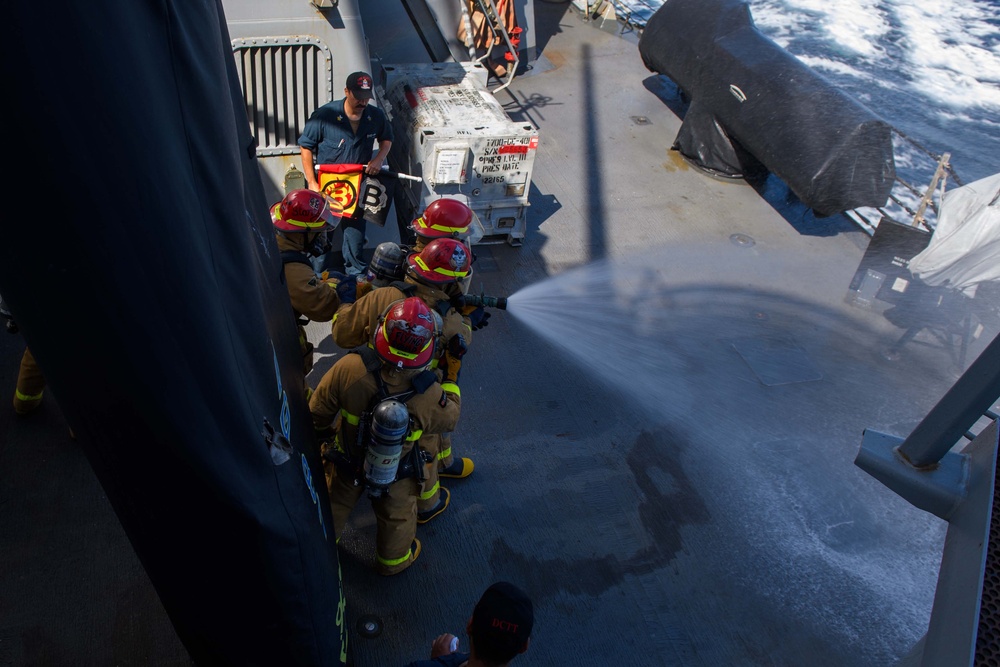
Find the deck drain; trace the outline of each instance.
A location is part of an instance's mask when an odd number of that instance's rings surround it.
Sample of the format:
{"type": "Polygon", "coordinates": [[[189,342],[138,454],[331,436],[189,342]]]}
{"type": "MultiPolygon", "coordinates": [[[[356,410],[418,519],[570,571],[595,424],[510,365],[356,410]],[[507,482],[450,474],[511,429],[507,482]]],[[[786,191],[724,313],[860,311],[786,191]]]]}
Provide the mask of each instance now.
{"type": "Polygon", "coordinates": [[[383,627],[383,622],[378,616],[372,615],[362,615],[357,622],[357,630],[360,636],[371,639],[376,638],[381,634],[383,627]]]}
{"type": "Polygon", "coordinates": [[[632,116],[630,117],[634,124],[639,125],[648,125],[652,123],[647,117],[643,116],[632,116]]]}
{"type": "Polygon", "coordinates": [[[755,242],[753,238],[747,235],[741,233],[731,234],[729,238],[732,243],[740,247],[751,247],[755,245],[755,242]]]}
{"type": "Polygon", "coordinates": [[[815,365],[807,353],[791,340],[760,338],[743,338],[731,341],[736,351],[744,360],[761,383],[766,386],[774,386],[815,381],[823,379],[822,373],[815,365]]]}

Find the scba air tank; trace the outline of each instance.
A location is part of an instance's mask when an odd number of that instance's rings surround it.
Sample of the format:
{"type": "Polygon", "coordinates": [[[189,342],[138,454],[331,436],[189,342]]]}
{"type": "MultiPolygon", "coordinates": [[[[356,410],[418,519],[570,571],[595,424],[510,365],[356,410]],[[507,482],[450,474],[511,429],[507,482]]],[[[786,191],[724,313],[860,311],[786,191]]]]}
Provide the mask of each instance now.
{"type": "Polygon", "coordinates": [[[400,401],[389,399],[378,404],[372,414],[371,437],[366,454],[364,467],[365,477],[371,495],[375,497],[380,496],[395,480],[401,455],[402,445],[409,427],[409,415],[406,406],[400,401]]]}

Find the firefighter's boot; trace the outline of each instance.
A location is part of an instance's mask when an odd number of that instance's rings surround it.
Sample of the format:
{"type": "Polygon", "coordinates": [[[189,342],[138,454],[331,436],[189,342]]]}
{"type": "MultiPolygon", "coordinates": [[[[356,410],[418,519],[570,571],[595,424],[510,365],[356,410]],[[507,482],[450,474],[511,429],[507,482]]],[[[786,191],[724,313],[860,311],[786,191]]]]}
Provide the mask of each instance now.
{"type": "Polygon", "coordinates": [[[461,479],[470,476],[474,469],[474,464],[472,460],[467,458],[456,457],[451,464],[444,468],[440,469],[439,474],[440,477],[461,479]]]}
{"type": "Polygon", "coordinates": [[[13,400],[13,406],[16,413],[23,416],[35,411],[41,405],[45,383],[42,373],[29,349],[25,347],[25,351],[22,357],[13,400]]]}
{"type": "Polygon", "coordinates": [[[450,499],[450,493],[447,488],[439,487],[440,492],[438,502],[433,508],[423,511],[418,511],[417,516],[417,524],[425,524],[445,511],[449,505],[450,499]]]}

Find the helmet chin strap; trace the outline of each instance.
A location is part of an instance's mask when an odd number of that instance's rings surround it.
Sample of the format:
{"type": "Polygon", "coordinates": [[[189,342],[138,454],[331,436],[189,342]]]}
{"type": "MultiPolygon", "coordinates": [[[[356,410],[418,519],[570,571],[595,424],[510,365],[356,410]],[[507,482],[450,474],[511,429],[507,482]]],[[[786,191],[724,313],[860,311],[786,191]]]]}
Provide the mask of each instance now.
{"type": "Polygon", "coordinates": [[[280,229],[275,229],[276,233],[285,239],[297,245],[301,251],[314,257],[319,257],[327,253],[332,249],[332,245],[329,240],[329,236],[326,231],[314,232],[300,232],[290,233],[280,229]]]}
{"type": "Polygon", "coordinates": [[[304,251],[315,257],[319,257],[327,253],[332,249],[332,245],[329,240],[329,235],[324,231],[316,232],[316,236],[312,238],[309,237],[309,233],[307,233],[304,243],[304,251]]]}
{"type": "Polygon", "coordinates": [[[418,369],[408,369],[400,368],[394,365],[386,364],[384,366],[385,375],[387,380],[394,383],[414,377],[418,373],[423,370],[422,368],[418,369]]]}

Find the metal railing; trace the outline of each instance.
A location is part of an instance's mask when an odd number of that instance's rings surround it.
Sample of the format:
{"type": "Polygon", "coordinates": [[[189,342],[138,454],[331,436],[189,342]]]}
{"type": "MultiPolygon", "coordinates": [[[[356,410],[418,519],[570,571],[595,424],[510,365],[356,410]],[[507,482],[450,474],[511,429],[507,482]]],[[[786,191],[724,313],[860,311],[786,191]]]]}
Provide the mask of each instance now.
{"type": "Polygon", "coordinates": [[[506,71],[502,79],[502,84],[490,91],[496,93],[508,87],[514,80],[520,61],[519,54],[508,30],[501,17],[494,0],[474,0],[474,5],[483,15],[490,36],[485,52],[482,56],[477,56],[477,50],[473,35],[474,27],[466,2],[461,2],[462,12],[462,20],[465,26],[466,46],[469,52],[470,60],[479,64],[490,60],[493,50],[497,46],[498,42],[502,42],[506,48],[506,53],[511,55],[512,60],[505,60],[506,71]]]}
{"type": "Polygon", "coordinates": [[[882,218],[927,230],[931,228],[926,218],[928,211],[936,218],[939,204],[946,188],[949,179],[959,186],[965,185],[950,163],[950,153],[936,154],[893,126],[892,132],[898,143],[907,146],[917,154],[924,156],[929,163],[933,159],[936,167],[929,186],[922,191],[918,187],[902,178],[897,174],[888,198],[890,203],[896,207],[897,211],[890,211],[884,206],[871,209],[879,214],[879,219],[873,219],[860,210],[848,211],[844,214],[871,236],[882,218]],[[918,200],[916,206],[911,206],[907,199],[906,195],[918,200]]]}
{"type": "Polygon", "coordinates": [[[1000,534],[994,512],[998,439],[997,401],[1000,396],[1000,336],[994,339],[906,439],[866,429],[855,463],[910,503],[949,522],[933,609],[926,635],[901,663],[908,666],[971,665],[996,665],[1000,659],[1000,643],[996,642],[1000,608],[1000,581],[996,573],[1000,534]],[[989,424],[977,431],[977,426],[985,420],[989,424]],[[963,439],[972,441],[959,449],[963,439]]]}

